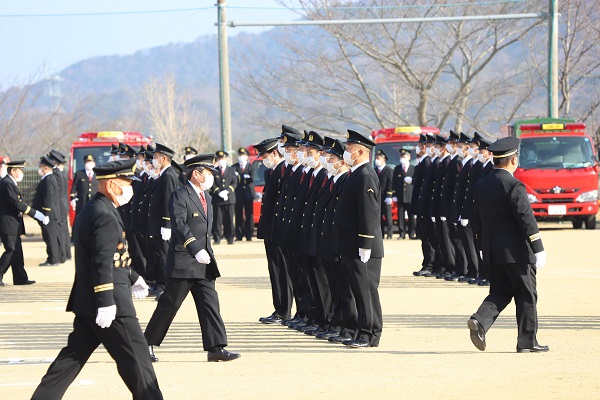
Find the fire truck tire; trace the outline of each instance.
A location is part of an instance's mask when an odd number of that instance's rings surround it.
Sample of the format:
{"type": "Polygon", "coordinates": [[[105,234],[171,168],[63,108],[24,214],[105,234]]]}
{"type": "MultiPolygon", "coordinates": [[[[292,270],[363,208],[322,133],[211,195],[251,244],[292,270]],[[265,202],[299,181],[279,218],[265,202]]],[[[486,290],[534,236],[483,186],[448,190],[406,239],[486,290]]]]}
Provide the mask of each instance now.
{"type": "Polygon", "coordinates": [[[585,222],[585,225],[586,229],[591,230],[597,229],[596,228],[596,216],[591,216],[593,217],[589,217],[585,222]]]}
{"type": "Polygon", "coordinates": [[[581,220],[573,220],[572,223],[573,228],[576,229],[581,229],[583,225],[583,221],[581,220]]]}

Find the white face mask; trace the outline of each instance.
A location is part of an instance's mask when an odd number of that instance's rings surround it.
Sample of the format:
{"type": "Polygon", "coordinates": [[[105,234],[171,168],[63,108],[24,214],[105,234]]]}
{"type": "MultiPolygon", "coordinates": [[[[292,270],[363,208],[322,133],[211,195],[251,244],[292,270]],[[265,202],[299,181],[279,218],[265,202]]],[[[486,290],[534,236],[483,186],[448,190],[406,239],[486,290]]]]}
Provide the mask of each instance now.
{"type": "Polygon", "coordinates": [[[200,189],[204,191],[208,190],[209,189],[213,186],[214,182],[214,177],[211,173],[211,175],[204,175],[205,179],[206,180],[202,183],[200,183],[200,189]]]}
{"type": "Polygon", "coordinates": [[[17,172],[17,177],[15,179],[17,183],[21,182],[23,179],[24,175],[23,171],[19,170],[17,172]]]}
{"type": "Polygon", "coordinates": [[[227,163],[225,159],[222,159],[218,160],[218,163],[219,167],[224,168],[227,166],[227,163]]]}
{"type": "Polygon", "coordinates": [[[353,152],[352,153],[346,150],[345,150],[343,154],[343,158],[347,165],[352,166],[355,164],[355,160],[352,159],[352,155],[360,150],[355,150],[357,151],[353,152]]]}
{"type": "Polygon", "coordinates": [[[41,168],[39,168],[38,171],[39,176],[43,177],[45,175],[45,171],[41,168]]]}
{"type": "Polygon", "coordinates": [[[242,155],[238,156],[238,161],[243,164],[247,163],[248,159],[248,156],[246,155],[242,155]]]}
{"type": "Polygon", "coordinates": [[[161,164],[159,160],[157,159],[153,159],[152,162],[153,167],[158,170],[160,170],[161,166],[161,164]]]}
{"type": "Polygon", "coordinates": [[[187,160],[185,161],[189,160],[189,159],[194,157],[194,155],[192,154],[186,154],[188,155],[184,155],[184,160],[187,160]]]}
{"type": "Polygon", "coordinates": [[[434,148],[432,147],[426,147],[425,152],[426,150],[426,155],[430,157],[433,157],[434,153],[434,148]]]}
{"type": "Polygon", "coordinates": [[[136,170],[140,170],[139,171],[143,170],[143,168],[142,161],[138,159],[136,161],[136,170]]]}
{"type": "Polygon", "coordinates": [[[126,204],[130,201],[134,194],[133,187],[129,185],[123,187],[115,183],[115,185],[119,186],[122,190],[121,194],[116,196],[116,200],[120,207],[126,204]]]}
{"type": "Polygon", "coordinates": [[[409,161],[409,160],[405,158],[401,158],[400,161],[400,163],[404,166],[408,166],[410,162],[409,161]]]}
{"type": "Polygon", "coordinates": [[[475,148],[469,147],[467,150],[468,155],[472,156],[470,157],[475,157],[476,155],[476,153],[477,149],[475,148]]]}
{"type": "Polygon", "coordinates": [[[7,174],[7,167],[3,166],[0,169],[0,178],[4,178],[7,174]]]}
{"type": "Polygon", "coordinates": [[[314,156],[310,157],[306,157],[305,160],[305,164],[310,168],[316,168],[319,164],[319,163],[315,158],[314,156]]]}
{"type": "Polygon", "coordinates": [[[375,160],[375,164],[377,167],[381,167],[383,163],[381,159],[377,159],[375,160]]]}
{"type": "Polygon", "coordinates": [[[327,163],[327,157],[325,157],[321,155],[319,157],[319,161],[322,166],[325,166],[327,163]]]}
{"type": "Polygon", "coordinates": [[[485,160],[482,153],[480,153],[477,155],[477,159],[481,162],[483,162],[481,163],[485,162],[485,160]]]}
{"type": "Polygon", "coordinates": [[[285,160],[288,164],[293,165],[296,160],[295,161],[292,157],[293,155],[293,151],[292,153],[285,152],[284,155],[285,160]]]}
{"type": "Polygon", "coordinates": [[[85,170],[88,171],[92,171],[95,166],[95,163],[93,162],[86,162],[84,165],[85,170]]]}
{"type": "Polygon", "coordinates": [[[298,162],[300,162],[302,165],[305,159],[305,152],[303,151],[298,150],[296,155],[298,162]]]}
{"type": "Polygon", "coordinates": [[[435,155],[439,157],[440,157],[442,153],[442,149],[440,148],[434,148],[435,155]]]}
{"type": "Polygon", "coordinates": [[[446,144],[445,147],[446,147],[446,151],[451,154],[452,154],[454,150],[453,145],[450,144],[446,144]]]}

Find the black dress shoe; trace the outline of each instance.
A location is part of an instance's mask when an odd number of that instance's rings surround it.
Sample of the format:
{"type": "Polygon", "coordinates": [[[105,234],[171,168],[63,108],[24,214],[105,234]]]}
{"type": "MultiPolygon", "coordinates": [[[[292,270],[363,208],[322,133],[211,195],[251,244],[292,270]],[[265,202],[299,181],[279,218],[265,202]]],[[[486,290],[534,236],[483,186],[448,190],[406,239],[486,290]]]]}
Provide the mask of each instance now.
{"type": "Polygon", "coordinates": [[[458,282],[464,283],[462,282],[468,282],[470,280],[474,278],[467,276],[463,276],[458,279],[458,282]]]}
{"type": "Polygon", "coordinates": [[[307,325],[301,328],[300,331],[305,332],[314,331],[320,329],[320,326],[315,324],[310,324],[312,325],[307,325]]]}
{"type": "Polygon", "coordinates": [[[482,279],[479,283],[478,281],[478,286],[490,286],[490,282],[486,279],[482,279]]]}
{"type": "Polygon", "coordinates": [[[467,280],[468,284],[477,285],[481,280],[481,278],[477,277],[479,278],[474,278],[467,280]]]}
{"type": "Polygon", "coordinates": [[[332,337],[338,336],[340,334],[336,331],[332,330],[327,330],[327,331],[320,333],[319,332],[316,336],[317,339],[321,339],[326,340],[332,337]]]}
{"type": "Polygon", "coordinates": [[[281,323],[282,319],[279,317],[275,315],[273,316],[267,317],[262,319],[260,322],[261,322],[264,324],[270,324],[281,323]]]}
{"type": "Polygon", "coordinates": [[[415,271],[414,270],[413,275],[416,276],[425,276],[432,271],[428,270],[429,269],[423,269],[425,270],[415,271]]]}
{"type": "Polygon", "coordinates": [[[232,353],[227,350],[223,348],[222,349],[215,351],[209,351],[207,355],[207,358],[208,362],[231,361],[239,358],[242,356],[238,353],[232,353]]]}
{"type": "Polygon", "coordinates": [[[37,282],[32,280],[27,280],[27,281],[19,283],[14,283],[14,285],[29,285],[34,284],[37,282]]]}
{"type": "Polygon", "coordinates": [[[58,266],[59,264],[60,263],[55,263],[43,262],[45,263],[40,263],[39,266],[58,266]]]}
{"type": "Polygon", "coordinates": [[[259,322],[264,322],[262,321],[268,318],[271,318],[276,315],[276,312],[272,313],[270,316],[266,317],[261,317],[259,318],[259,322]]]}
{"type": "Polygon", "coordinates": [[[232,240],[228,240],[227,243],[229,245],[233,245],[234,243],[234,241],[232,240]]]}
{"type": "Polygon", "coordinates": [[[348,343],[349,344],[343,343],[346,345],[350,348],[367,348],[371,346],[370,343],[362,340],[355,340],[348,343]]]}
{"type": "Polygon", "coordinates": [[[149,348],[150,357],[152,362],[158,362],[159,360],[155,354],[153,349],[153,345],[150,345],[149,348]]]}
{"type": "Polygon", "coordinates": [[[472,342],[478,350],[484,351],[486,347],[485,336],[485,332],[479,321],[471,317],[467,322],[468,327],[470,330],[470,337],[472,342]]]}
{"type": "Polygon", "coordinates": [[[156,292],[156,295],[155,300],[158,301],[159,301],[159,298],[163,295],[164,291],[165,290],[160,290],[156,292]]]}
{"type": "Polygon", "coordinates": [[[543,352],[547,352],[549,351],[549,347],[544,345],[539,345],[539,344],[529,348],[517,348],[517,353],[532,353],[543,352]]]}
{"type": "Polygon", "coordinates": [[[342,343],[345,341],[350,341],[354,340],[354,339],[348,336],[344,336],[338,335],[339,336],[332,337],[328,339],[329,342],[336,343],[342,343]]]}

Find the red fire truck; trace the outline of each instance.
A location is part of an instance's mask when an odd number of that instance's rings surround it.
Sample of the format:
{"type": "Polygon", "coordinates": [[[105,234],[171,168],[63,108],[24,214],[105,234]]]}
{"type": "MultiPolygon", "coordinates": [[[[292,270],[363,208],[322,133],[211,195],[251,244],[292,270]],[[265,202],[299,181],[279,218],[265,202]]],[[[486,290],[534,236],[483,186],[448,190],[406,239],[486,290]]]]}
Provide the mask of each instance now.
{"type": "Polygon", "coordinates": [[[255,165],[255,171],[253,177],[255,187],[256,197],[253,204],[253,214],[254,224],[257,225],[259,221],[261,213],[261,208],[262,202],[261,202],[265,181],[265,174],[266,168],[263,164],[261,159],[259,158],[256,149],[250,145],[245,148],[248,150],[249,156],[248,162],[255,165]]]}
{"type": "MultiPolygon", "coordinates": [[[[79,170],[83,169],[83,157],[88,154],[92,154],[96,161],[96,165],[100,165],[108,162],[111,146],[113,144],[123,143],[135,147],[152,143],[152,139],[144,136],[140,133],[136,132],[110,131],[104,131],[102,132],[90,132],[82,133],[76,141],[71,145],[70,152],[70,162],[68,168],[69,185],[68,186],[70,192],[75,172],[79,170]]],[[[74,211],[70,210],[70,223],[73,224],[74,220],[74,211]]]]}
{"type": "Polygon", "coordinates": [[[571,221],[574,228],[579,229],[585,224],[586,229],[595,229],[598,209],[598,160],[596,150],[592,139],[585,131],[586,126],[571,119],[557,119],[546,118],[516,122],[510,127],[511,133],[521,139],[519,154],[519,166],[514,175],[525,184],[536,219],[543,221],[571,221]]]}
{"type": "MultiPolygon", "coordinates": [[[[416,149],[420,134],[439,134],[440,130],[436,127],[402,126],[401,127],[380,129],[376,131],[372,131],[371,136],[376,143],[376,147],[374,151],[381,150],[388,156],[387,165],[394,169],[400,162],[400,158],[399,151],[404,148],[411,151],[411,164],[416,165],[417,162],[416,149]]],[[[397,203],[393,203],[392,208],[392,216],[395,224],[397,224],[398,216],[397,203]]]]}

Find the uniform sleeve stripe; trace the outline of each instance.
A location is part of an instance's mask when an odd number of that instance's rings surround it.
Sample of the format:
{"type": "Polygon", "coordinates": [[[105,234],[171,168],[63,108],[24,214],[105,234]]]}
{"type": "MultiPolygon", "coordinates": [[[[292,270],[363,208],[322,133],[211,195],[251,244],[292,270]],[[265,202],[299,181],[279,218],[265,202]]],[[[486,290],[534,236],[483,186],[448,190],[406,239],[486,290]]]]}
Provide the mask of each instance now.
{"type": "Polygon", "coordinates": [[[170,218],[168,217],[162,217],[162,219],[166,220],[170,220],[170,218]]]}
{"type": "Polygon", "coordinates": [[[192,237],[188,239],[184,242],[183,246],[184,246],[185,249],[187,246],[187,245],[194,241],[196,241],[196,238],[194,237],[192,237]]]}
{"type": "Polygon", "coordinates": [[[114,284],[112,283],[107,283],[109,284],[105,284],[99,285],[94,287],[94,292],[96,293],[109,290],[113,290],[114,288],[114,284]]]}
{"type": "Polygon", "coordinates": [[[375,238],[373,237],[375,236],[371,235],[358,234],[359,237],[370,238],[375,238]]]}
{"type": "Polygon", "coordinates": [[[536,234],[530,236],[529,239],[532,242],[538,240],[542,239],[541,238],[541,234],[540,233],[536,233],[536,234]]]}
{"type": "Polygon", "coordinates": [[[27,214],[31,211],[31,207],[29,206],[28,205],[26,211],[25,209],[25,214],[27,214]]]}
{"type": "Polygon", "coordinates": [[[42,210],[51,211],[51,208],[48,208],[42,207],[42,210]]]}

